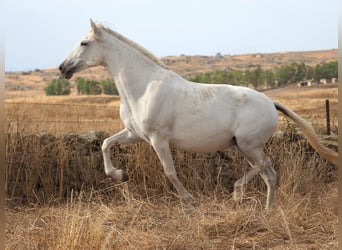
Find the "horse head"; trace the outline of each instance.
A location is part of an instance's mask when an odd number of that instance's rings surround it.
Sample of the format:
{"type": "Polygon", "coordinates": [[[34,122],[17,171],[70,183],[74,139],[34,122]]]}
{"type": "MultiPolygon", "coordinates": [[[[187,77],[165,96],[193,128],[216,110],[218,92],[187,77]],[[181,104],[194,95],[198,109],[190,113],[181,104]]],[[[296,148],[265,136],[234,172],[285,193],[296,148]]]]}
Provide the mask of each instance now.
{"type": "Polygon", "coordinates": [[[81,71],[87,68],[97,66],[103,64],[102,42],[101,35],[102,37],[102,32],[101,28],[97,26],[92,20],[90,20],[91,30],[87,36],[79,42],[62,63],[60,64],[59,69],[61,74],[64,78],[69,79],[73,76],[74,73],[81,71]]]}

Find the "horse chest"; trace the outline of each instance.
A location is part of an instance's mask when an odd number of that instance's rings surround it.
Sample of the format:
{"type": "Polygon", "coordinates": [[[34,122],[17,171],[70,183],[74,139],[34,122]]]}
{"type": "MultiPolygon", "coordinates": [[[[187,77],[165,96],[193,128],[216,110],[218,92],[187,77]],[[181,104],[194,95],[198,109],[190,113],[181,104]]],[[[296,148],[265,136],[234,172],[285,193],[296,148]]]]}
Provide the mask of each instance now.
{"type": "Polygon", "coordinates": [[[139,112],[133,112],[135,111],[130,108],[130,106],[125,104],[121,104],[120,107],[120,117],[125,127],[131,131],[133,133],[137,135],[144,140],[148,142],[149,140],[148,136],[149,132],[141,121],[142,118],[137,114],[139,112]]]}

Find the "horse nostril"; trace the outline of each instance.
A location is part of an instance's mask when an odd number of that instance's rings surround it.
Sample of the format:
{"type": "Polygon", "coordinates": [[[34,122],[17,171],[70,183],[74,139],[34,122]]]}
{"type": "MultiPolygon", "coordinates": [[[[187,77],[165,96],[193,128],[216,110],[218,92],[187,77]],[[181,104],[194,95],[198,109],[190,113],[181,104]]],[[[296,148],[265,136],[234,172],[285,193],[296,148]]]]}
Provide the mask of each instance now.
{"type": "Polygon", "coordinates": [[[62,63],[59,67],[59,70],[62,71],[63,71],[63,65],[62,63]]]}

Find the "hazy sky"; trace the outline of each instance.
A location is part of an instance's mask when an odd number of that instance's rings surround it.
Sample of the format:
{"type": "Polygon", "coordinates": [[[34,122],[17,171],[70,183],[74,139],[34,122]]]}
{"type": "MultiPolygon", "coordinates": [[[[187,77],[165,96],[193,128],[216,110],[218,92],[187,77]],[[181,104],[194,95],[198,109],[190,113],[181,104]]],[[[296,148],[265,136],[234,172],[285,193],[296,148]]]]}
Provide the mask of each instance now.
{"type": "Polygon", "coordinates": [[[97,22],[101,22],[112,29],[121,33],[149,50],[158,57],[183,54],[190,55],[214,55],[218,52],[225,54],[237,54],[330,49],[338,47],[338,0],[168,0],[98,0],[94,1],[86,0],[61,0],[55,1],[33,0],[29,1],[15,0],[5,0],[2,4],[2,29],[5,36],[5,71],[41,69],[56,67],[89,30],[89,17],[97,22]]]}

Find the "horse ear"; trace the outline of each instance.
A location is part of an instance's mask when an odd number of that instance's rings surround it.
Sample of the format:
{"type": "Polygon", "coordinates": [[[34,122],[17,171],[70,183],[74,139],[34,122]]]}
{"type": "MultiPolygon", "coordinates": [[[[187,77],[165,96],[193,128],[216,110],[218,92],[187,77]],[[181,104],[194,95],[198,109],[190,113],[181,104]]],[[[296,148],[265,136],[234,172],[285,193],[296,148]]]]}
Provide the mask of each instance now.
{"type": "Polygon", "coordinates": [[[91,28],[95,35],[98,35],[96,36],[100,37],[100,30],[96,25],[92,19],[90,19],[90,22],[91,28]]]}

